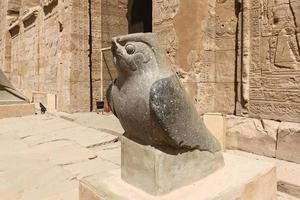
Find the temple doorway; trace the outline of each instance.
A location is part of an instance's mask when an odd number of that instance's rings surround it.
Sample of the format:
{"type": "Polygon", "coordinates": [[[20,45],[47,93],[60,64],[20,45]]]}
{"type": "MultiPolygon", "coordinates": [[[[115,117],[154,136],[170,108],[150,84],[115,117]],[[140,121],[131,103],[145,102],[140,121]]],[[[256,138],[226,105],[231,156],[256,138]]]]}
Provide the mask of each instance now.
{"type": "Polygon", "coordinates": [[[128,23],[128,31],[129,33],[148,32],[152,32],[152,0],[128,0],[128,11],[127,15],[128,23]]]}

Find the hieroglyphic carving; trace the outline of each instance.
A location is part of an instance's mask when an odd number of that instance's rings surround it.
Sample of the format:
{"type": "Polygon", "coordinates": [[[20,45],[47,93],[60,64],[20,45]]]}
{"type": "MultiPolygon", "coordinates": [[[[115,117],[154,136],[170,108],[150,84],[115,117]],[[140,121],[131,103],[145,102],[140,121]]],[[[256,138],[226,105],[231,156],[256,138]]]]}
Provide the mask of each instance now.
{"type": "Polygon", "coordinates": [[[157,25],[160,24],[161,24],[167,21],[173,20],[173,19],[177,14],[179,10],[179,6],[180,2],[179,0],[158,0],[154,2],[153,6],[154,16],[153,23],[157,25]]]}
{"type": "Polygon", "coordinates": [[[44,6],[48,6],[54,2],[57,2],[57,0],[41,0],[41,4],[44,8],[44,6]]]}
{"type": "Polygon", "coordinates": [[[253,117],[266,118],[280,120],[300,122],[300,50],[297,35],[299,31],[296,20],[300,17],[294,15],[295,11],[289,3],[283,3],[279,1],[271,0],[249,0],[245,2],[250,5],[249,21],[247,26],[250,28],[250,44],[249,48],[250,54],[249,94],[249,104],[248,108],[249,116],[253,117]]]}
{"type": "Polygon", "coordinates": [[[229,18],[231,19],[221,19],[218,17],[216,17],[216,35],[219,37],[228,35],[235,36],[236,34],[237,19],[234,17],[229,18]]]}
{"type": "Polygon", "coordinates": [[[17,22],[13,24],[9,27],[9,31],[12,38],[16,37],[18,35],[20,30],[20,26],[18,22],[17,22]]]}

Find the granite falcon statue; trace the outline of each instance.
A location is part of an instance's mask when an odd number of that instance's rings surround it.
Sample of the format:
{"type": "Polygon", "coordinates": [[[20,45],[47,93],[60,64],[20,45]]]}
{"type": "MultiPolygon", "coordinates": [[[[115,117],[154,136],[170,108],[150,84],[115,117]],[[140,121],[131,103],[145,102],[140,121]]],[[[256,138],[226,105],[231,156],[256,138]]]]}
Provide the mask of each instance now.
{"type": "Polygon", "coordinates": [[[119,73],[117,79],[112,83],[107,91],[107,98],[112,111],[119,119],[125,131],[125,136],[141,143],[151,145],[157,147],[168,147],[179,150],[191,150],[198,149],[202,151],[217,152],[221,150],[219,142],[216,139],[208,130],[198,115],[193,103],[187,95],[177,76],[171,69],[167,63],[166,59],[160,48],[156,35],[153,33],[138,33],[112,38],[112,47],[113,59],[119,73]]]}

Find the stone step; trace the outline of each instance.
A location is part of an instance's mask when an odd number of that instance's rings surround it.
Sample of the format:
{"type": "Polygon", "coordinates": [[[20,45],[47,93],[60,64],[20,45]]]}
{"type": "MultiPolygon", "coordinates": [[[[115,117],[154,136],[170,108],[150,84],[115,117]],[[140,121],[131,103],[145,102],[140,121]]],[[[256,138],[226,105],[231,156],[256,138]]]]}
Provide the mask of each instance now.
{"type": "Polygon", "coordinates": [[[285,182],[281,181],[278,181],[277,186],[278,191],[289,194],[295,197],[300,198],[300,186],[285,182]]]}
{"type": "MultiPolygon", "coordinates": [[[[282,122],[271,120],[259,119],[243,117],[232,116],[228,115],[224,123],[226,124],[225,132],[226,138],[226,149],[236,150],[240,150],[261,155],[284,160],[300,164],[300,123],[282,122]]],[[[218,117],[214,117],[215,121],[218,117]]],[[[213,123],[210,124],[214,125],[213,123]]]]}
{"type": "MultiPolygon", "coordinates": [[[[168,180],[162,168],[164,165],[160,166],[159,175],[153,178],[161,183],[156,188],[160,187],[159,190],[163,190],[168,192],[158,192],[154,193],[133,183],[123,179],[126,174],[121,173],[121,169],[97,174],[81,179],[79,189],[79,200],[91,200],[114,199],[147,200],[169,200],[173,199],[196,200],[211,200],[215,199],[222,200],[245,199],[258,200],[272,200],[276,199],[277,193],[276,188],[277,184],[276,175],[276,169],[273,163],[256,160],[241,156],[224,153],[225,166],[208,176],[191,184],[180,187],[173,188],[174,190],[167,190],[170,186],[169,182],[171,175],[168,180]],[[165,178],[165,182],[161,181],[165,178]]],[[[135,162],[131,167],[139,174],[147,173],[152,169],[148,169],[135,162]]],[[[153,184],[152,181],[143,176],[139,176],[140,181],[139,184],[148,185],[150,188],[153,184]]],[[[171,181],[178,181],[187,171],[183,169],[174,173],[179,179],[173,177],[171,181]]],[[[144,150],[146,156],[149,154],[149,150],[144,150]]],[[[171,156],[178,158],[182,155],[171,156]]],[[[131,148],[135,145],[129,144],[131,148]]],[[[172,166],[167,167],[172,170],[172,166]]],[[[151,166],[149,165],[145,164],[144,166],[151,166]]],[[[141,158],[145,161],[146,158],[141,158]]],[[[178,166],[173,167],[178,169],[178,166]]],[[[143,162],[146,163],[152,163],[150,162],[143,162]]],[[[163,159],[168,155],[165,155],[163,159]]],[[[136,158],[131,159],[136,160],[136,158]]]]}
{"type": "Polygon", "coordinates": [[[275,164],[277,168],[277,177],[278,181],[277,188],[279,192],[279,198],[277,199],[292,199],[290,200],[296,199],[300,199],[300,164],[290,162],[273,158],[271,158],[267,157],[236,150],[227,150],[227,153],[243,156],[257,160],[260,160],[275,163],[275,164]],[[288,195],[283,195],[283,194],[287,194],[288,195]],[[287,197],[290,196],[292,197],[287,197]]]}
{"type": "Polygon", "coordinates": [[[279,192],[278,190],[277,195],[277,200],[299,200],[299,198],[286,194],[288,193],[279,192]]]}
{"type": "Polygon", "coordinates": [[[17,102],[10,101],[12,102],[5,102],[8,103],[12,103],[10,104],[4,104],[0,99],[0,119],[6,118],[19,117],[31,115],[34,115],[35,113],[35,109],[34,104],[25,103],[17,102]],[[14,103],[16,104],[13,104],[14,103]]]}

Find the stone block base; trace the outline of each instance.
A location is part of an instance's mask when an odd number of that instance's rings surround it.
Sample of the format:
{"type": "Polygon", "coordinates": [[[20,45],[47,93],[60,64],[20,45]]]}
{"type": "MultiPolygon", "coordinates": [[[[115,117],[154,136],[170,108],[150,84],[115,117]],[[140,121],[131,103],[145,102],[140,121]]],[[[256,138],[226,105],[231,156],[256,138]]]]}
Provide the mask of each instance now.
{"type": "Polygon", "coordinates": [[[255,160],[235,155],[224,153],[225,167],[219,170],[207,177],[199,181],[171,192],[165,195],[159,196],[152,196],[137,188],[128,184],[121,179],[121,174],[120,170],[95,175],[85,178],[80,181],[79,192],[79,200],[98,200],[119,199],[142,200],[165,200],[174,199],[195,200],[234,200],[238,199],[243,200],[272,200],[276,199],[277,184],[276,175],[276,169],[272,163],[255,160]]]}
{"type": "Polygon", "coordinates": [[[35,108],[34,104],[30,104],[28,103],[26,104],[14,104],[4,105],[0,105],[0,119],[14,117],[20,117],[30,115],[34,115],[35,113],[35,108]]]}
{"type": "Polygon", "coordinates": [[[278,127],[279,123],[274,121],[268,120],[262,120],[251,118],[232,116],[226,116],[226,148],[233,150],[240,150],[260,155],[271,157],[275,157],[276,153],[276,145],[277,135],[276,137],[277,132],[276,127],[278,127]]]}
{"type": "Polygon", "coordinates": [[[167,193],[182,186],[190,184],[203,178],[214,172],[224,166],[224,162],[222,152],[215,153],[203,152],[197,150],[181,153],[176,152],[176,153],[166,149],[163,151],[159,150],[151,146],[142,145],[124,137],[122,139],[121,174],[122,179],[128,183],[143,190],[152,195],[158,195],[167,193]]]}
{"type": "Polygon", "coordinates": [[[223,152],[225,149],[225,115],[220,113],[205,113],[203,116],[203,121],[206,127],[215,137],[219,142],[221,145],[223,152]]]}
{"type": "Polygon", "coordinates": [[[232,116],[228,115],[226,118],[226,148],[233,150],[240,150],[260,155],[276,158],[300,164],[300,123],[284,122],[278,122],[273,120],[259,119],[250,118],[244,117],[232,116]]]}

